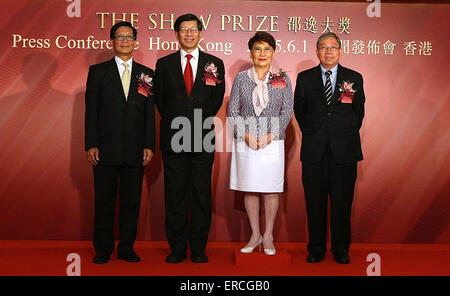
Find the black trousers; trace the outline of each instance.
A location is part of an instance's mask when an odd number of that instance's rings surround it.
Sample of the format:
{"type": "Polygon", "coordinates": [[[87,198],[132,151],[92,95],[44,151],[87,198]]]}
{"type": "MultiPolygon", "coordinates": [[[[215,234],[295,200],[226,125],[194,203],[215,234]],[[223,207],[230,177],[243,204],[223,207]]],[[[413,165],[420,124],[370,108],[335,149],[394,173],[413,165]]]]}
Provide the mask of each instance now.
{"type": "Polygon", "coordinates": [[[94,230],[94,237],[93,241],[96,252],[102,254],[111,254],[114,249],[114,218],[118,188],[119,190],[120,205],[119,212],[119,223],[120,241],[118,247],[118,253],[125,254],[133,251],[133,246],[137,233],[137,224],[139,212],[142,188],[143,174],[144,170],[143,166],[129,166],[125,164],[118,166],[104,166],[100,164],[94,167],[95,203],[94,230]]]}
{"type": "Polygon", "coordinates": [[[165,209],[165,217],[166,235],[172,252],[178,256],[184,255],[189,244],[193,256],[202,255],[206,249],[211,222],[211,181],[212,167],[214,160],[214,153],[209,153],[184,152],[180,153],[163,153],[164,179],[165,209]]]}
{"type": "Polygon", "coordinates": [[[328,197],[330,197],[330,219],[331,241],[331,250],[334,255],[340,256],[348,253],[351,239],[351,210],[357,173],[357,162],[337,164],[328,145],[324,156],[320,162],[302,162],[302,178],[306,202],[308,223],[309,241],[307,248],[310,253],[326,253],[326,247],[327,213],[328,197]]]}

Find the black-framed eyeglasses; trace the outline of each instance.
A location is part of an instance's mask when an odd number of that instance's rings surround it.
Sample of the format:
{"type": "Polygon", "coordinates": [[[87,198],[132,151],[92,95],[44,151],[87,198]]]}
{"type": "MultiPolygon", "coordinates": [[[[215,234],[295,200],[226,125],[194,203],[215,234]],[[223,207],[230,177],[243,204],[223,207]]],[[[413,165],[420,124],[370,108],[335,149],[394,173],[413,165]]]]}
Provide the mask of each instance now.
{"type": "Polygon", "coordinates": [[[135,40],[135,37],[130,35],[125,36],[121,35],[116,35],[118,36],[114,36],[114,39],[121,41],[128,40],[126,41],[131,41],[135,40]]]}

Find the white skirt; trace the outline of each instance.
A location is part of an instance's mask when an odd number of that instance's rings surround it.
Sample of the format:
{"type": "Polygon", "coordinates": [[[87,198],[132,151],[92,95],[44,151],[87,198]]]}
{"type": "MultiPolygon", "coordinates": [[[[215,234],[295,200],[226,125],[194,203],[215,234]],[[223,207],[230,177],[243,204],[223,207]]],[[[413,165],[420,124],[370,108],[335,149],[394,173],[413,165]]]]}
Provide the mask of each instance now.
{"type": "Polygon", "coordinates": [[[262,149],[256,150],[251,149],[244,141],[238,142],[233,139],[230,174],[230,189],[248,192],[274,193],[283,192],[284,184],[284,140],[272,141],[269,145],[262,149]]]}

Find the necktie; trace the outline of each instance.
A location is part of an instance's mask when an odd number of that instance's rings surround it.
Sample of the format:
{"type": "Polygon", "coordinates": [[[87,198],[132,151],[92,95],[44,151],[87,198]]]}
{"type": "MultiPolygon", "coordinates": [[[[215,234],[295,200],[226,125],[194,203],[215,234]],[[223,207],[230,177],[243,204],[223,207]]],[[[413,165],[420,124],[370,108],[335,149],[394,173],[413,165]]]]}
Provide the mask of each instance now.
{"type": "Polygon", "coordinates": [[[327,105],[330,105],[332,96],[332,86],[330,78],[330,76],[332,72],[329,70],[325,72],[326,77],[325,90],[326,99],[327,105]]]}
{"type": "Polygon", "coordinates": [[[122,75],[122,84],[125,96],[127,98],[128,96],[130,84],[130,72],[128,68],[128,64],[124,62],[124,63],[121,64],[124,65],[125,69],[122,75]]]}
{"type": "Polygon", "coordinates": [[[187,93],[189,96],[193,85],[193,73],[192,68],[190,62],[191,57],[192,59],[192,55],[188,54],[185,56],[187,57],[187,61],[184,73],[184,79],[186,87],[187,93]]]}

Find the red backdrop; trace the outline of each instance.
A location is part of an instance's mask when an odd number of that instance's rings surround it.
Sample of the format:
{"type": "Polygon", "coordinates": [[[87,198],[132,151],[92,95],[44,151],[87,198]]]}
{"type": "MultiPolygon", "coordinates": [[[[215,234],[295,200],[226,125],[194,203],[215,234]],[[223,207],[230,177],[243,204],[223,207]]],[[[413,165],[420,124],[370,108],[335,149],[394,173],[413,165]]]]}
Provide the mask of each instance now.
{"type": "MultiPolygon", "coordinates": [[[[446,32],[449,26],[450,4],[381,4],[379,17],[369,17],[367,13],[369,3],[319,3],[252,1],[195,1],[187,11],[185,1],[42,1],[2,1],[0,12],[1,31],[0,84],[0,239],[91,239],[93,219],[93,176],[84,151],[84,95],[88,66],[111,58],[113,53],[98,40],[108,40],[113,16],[130,21],[132,16],[138,29],[139,50],[135,51],[135,59],[153,68],[158,58],[173,52],[172,42],[176,40],[169,21],[188,11],[203,16],[206,24],[201,45],[203,49],[222,58],[226,66],[226,91],[224,103],[218,117],[224,121],[232,82],[236,74],[252,65],[245,45],[256,29],[267,30],[278,40],[279,46],[273,64],[286,70],[293,82],[300,71],[317,65],[315,42],[328,23],[344,42],[341,64],[361,72],[365,78],[366,116],[361,131],[364,161],[360,162],[352,216],[353,242],[450,243],[449,213],[450,209],[449,152],[450,136],[448,118],[450,111],[448,80],[450,73],[447,62],[450,46],[446,32]],[[384,52],[388,42],[395,44],[393,52],[384,52]]],[[[274,239],[281,241],[307,241],[307,229],[299,152],[301,135],[294,118],[287,129],[286,154],[286,192],[282,195],[274,239]]],[[[213,176],[213,217],[210,237],[211,241],[232,241],[247,240],[250,232],[241,194],[228,189],[230,152],[216,152],[213,176]]],[[[165,240],[164,226],[163,179],[161,155],[158,150],[150,166],[146,168],[138,236],[139,240],[165,240]]],[[[218,126],[218,138],[223,136],[223,128],[218,126]]]]}

